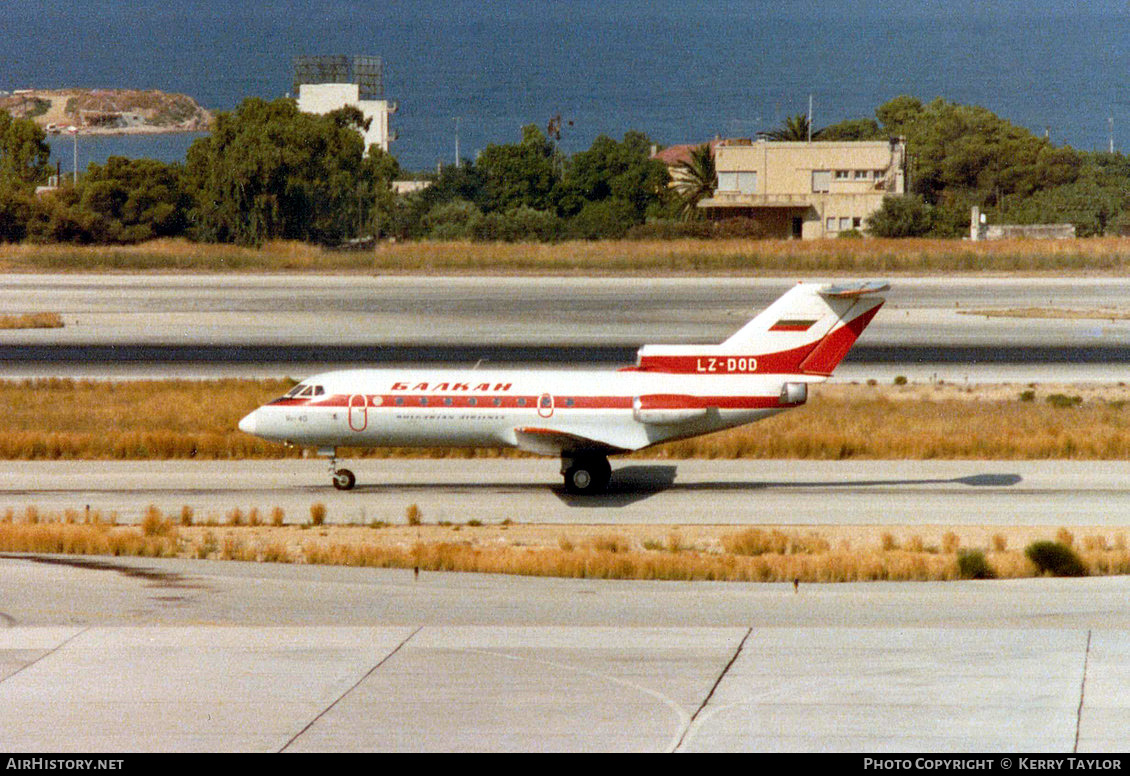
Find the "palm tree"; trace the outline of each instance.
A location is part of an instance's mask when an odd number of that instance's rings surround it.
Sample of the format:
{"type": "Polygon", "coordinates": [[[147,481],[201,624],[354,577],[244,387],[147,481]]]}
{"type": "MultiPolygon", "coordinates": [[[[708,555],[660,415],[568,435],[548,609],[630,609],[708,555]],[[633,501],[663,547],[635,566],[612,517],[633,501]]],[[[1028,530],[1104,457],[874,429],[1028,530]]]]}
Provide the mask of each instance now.
{"type": "Polygon", "coordinates": [[[758,136],[768,140],[779,141],[806,141],[810,139],[817,140],[823,130],[811,130],[808,116],[804,114],[798,114],[786,118],[782,126],[776,129],[757,133],[758,136]]]}
{"type": "Polygon", "coordinates": [[[682,220],[692,220],[702,215],[697,206],[699,201],[712,195],[717,185],[717,179],[713,149],[708,142],[691,149],[689,158],[676,166],[673,174],[674,188],[680,199],[679,213],[682,220]]]}

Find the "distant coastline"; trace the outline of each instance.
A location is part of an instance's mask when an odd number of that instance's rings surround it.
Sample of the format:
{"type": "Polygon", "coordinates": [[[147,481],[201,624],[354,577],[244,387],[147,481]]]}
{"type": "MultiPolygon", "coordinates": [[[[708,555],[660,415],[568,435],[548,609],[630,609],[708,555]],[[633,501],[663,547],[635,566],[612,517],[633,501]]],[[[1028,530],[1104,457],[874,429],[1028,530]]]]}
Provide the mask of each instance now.
{"type": "Polygon", "coordinates": [[[214,116],[188,95],[149,90],[117,89],[69,89],[24,89],[0,93],[0,110],[7,110],[13,117],[30,119],[50,134],[66,134],[75,130],[84,135],[146,135],[210,131],[214,116]]]}

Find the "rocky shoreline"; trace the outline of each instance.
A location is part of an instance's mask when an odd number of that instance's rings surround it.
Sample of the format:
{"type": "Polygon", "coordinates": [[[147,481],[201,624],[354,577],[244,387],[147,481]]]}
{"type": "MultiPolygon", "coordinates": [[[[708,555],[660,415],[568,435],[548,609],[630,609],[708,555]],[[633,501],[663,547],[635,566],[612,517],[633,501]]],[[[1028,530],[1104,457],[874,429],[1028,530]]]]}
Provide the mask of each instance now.
{"type": "Polygon", "coordinates": [[[187,95],[150,90],[104,89],[57,89],[51,90],[25,89],[6,93],[0,92],[0,110],[5,110],[14,117],[30,119],[50,134],[64,134],[75,128],[82,134],[116,135],[127,134],[153,134],[209,131],[213,120],[212,114],[187,95]]]}

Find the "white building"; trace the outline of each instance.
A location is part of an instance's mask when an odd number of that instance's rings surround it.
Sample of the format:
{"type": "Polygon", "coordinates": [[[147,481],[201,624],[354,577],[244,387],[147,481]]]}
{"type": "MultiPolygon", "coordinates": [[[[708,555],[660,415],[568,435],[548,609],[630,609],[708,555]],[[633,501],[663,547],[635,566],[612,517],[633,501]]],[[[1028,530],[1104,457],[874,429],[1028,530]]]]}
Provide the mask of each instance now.
{"type": "Polygon", "coordinates": [[[369,122],[369,129],[362,134],[366,151],[370,146],[375,144],[387,153],[391,141],[396,139],[395,133],[389,131],[389,116],[397,110],[396,103],[381,99],[360,99],[360,86],[356,83],[317,83],[315,84],[299,84],[297,106],[303,112],[322,115],[346,106],[357,107],[369,122]]]}

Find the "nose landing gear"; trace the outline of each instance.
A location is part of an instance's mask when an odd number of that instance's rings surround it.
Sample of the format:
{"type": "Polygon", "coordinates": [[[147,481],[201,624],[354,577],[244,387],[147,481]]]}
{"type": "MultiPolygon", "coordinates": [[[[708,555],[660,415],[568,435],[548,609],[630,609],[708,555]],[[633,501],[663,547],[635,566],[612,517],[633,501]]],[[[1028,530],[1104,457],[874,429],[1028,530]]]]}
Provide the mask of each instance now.
{"type": "Polygon", "coordinates": [[[356,482],[356,478],[353,472],[347,469],[337,469],[336,448],[323,448],[318,451],[320,455],[327,455],[329,458],[329,468],[333,485],[336,489],[345,491],[352,490],[355,486],[356,482]]]}
{"type": "Polygon", "coordinates": [[[333,484],[336,489],[341,490],[349,490],[353,489],[356,483],[356,478],[352,471],[345,469],[340,469],[332,472],[333,484]]]}

